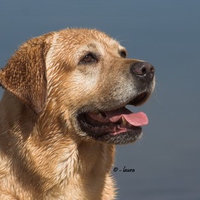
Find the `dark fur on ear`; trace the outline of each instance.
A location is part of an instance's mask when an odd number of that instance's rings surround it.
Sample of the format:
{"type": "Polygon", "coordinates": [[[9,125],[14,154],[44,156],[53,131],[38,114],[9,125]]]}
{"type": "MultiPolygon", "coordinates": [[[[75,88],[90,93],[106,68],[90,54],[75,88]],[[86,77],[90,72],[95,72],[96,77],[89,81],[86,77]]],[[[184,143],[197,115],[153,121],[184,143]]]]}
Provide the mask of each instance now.
{"type": "Polygon", "coordinates": [[[9,60],[7,64],[0,72],[0,85],[5,89],[9,91],[21,100],[25,104],[28,106],[37,114],[43,109],[46,100],[47,90],[46,72],[45,61],[48,46],[45,42],[46,35],[40,37],[31,39],[22,45],[9,60]]]}

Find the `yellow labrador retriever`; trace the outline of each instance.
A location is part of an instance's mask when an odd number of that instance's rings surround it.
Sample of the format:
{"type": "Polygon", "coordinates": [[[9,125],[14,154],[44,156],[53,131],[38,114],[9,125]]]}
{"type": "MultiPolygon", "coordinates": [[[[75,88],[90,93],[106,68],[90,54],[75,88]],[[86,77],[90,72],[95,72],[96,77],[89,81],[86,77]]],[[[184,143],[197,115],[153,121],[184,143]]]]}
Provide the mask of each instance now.
{"type": "Polygon", "coordinates": [[[143,112],[133,113],[124,106],[129,105],[137,106],[144,103],[153,91],[155,83],[154,72],[154,66],[144,61],[126,58],[126,50],[119,43],[100,31],[87,29],[67,29],[56,32],[52,32],[36,38],[31,39],[22,45],[10,59],[7,64],[0,72],[0,85],[6,90],[0,104],[0,200],[7,200],[109,200],[115,198],[115,186],[110,172],[114,158],[115,145],[131,143],[138,139],[142,132],[141,126],[148,124],[148,118],[143,112]]]}

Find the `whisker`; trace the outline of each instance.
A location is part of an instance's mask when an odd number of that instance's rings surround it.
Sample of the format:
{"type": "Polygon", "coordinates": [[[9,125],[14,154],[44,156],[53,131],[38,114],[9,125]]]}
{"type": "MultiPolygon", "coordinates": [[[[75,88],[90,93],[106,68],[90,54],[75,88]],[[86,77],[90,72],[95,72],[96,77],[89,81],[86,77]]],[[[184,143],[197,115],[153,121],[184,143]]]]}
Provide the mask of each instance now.
{"type": "Polygon", "coordinates": [[[6,134],[9,130],[5,130],[7,131],[2,132],[0,135],[2,135],[6,134]]]}

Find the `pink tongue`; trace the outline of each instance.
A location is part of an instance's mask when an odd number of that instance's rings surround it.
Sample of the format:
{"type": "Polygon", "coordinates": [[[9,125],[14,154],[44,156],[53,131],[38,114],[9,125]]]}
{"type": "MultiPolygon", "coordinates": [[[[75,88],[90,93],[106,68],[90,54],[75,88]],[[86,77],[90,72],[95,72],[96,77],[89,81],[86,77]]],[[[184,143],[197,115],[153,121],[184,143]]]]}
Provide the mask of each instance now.
{"type": "Polygon", "coordinates": [[[107,112],[106,111],[107,116],[111,122],[115,122],[119,121],[122,117],[130,124],[134,126],[143,126],[148,124],[148,119],[145,113],[141,112],[135,113],[133,113],[129,110],[124,107],[113,111],[107,112]]]}

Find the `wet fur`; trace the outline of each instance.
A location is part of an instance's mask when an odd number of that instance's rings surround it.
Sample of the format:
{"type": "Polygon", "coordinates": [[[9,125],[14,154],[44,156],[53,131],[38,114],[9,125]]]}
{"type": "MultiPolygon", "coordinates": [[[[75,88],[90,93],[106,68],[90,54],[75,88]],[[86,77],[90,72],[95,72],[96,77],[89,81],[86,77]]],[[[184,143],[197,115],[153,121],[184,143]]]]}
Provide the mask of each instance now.
{"type": "Polygon", "coordinates": [[[97,108],[102,109],[114,108],[118,105],[127,101],[137,95],[135,83],[127,68],[135,60],[121,58],[119,52],[123,47],[105,34],[96,30],[80,29],[67,29],[58,32],[54,32],[29,40],[20,47],[10,59],[7,64],[0,72],[0,85],[6,90],[0,104],[0,199],[5,200],[23,199],[30,200],[41,199],[45,200],[54,199],[109,200],[115,198],[115,188],[113,179],[110,172],[114,159],[115,146],[101,142],[97,142],[89,137],[78,128],[76,118],[79,112],[97,108]],[[101,60],[97,66],[82,66],[78,63],[85,51],[94,51],[100,54],[101,60]]]}

